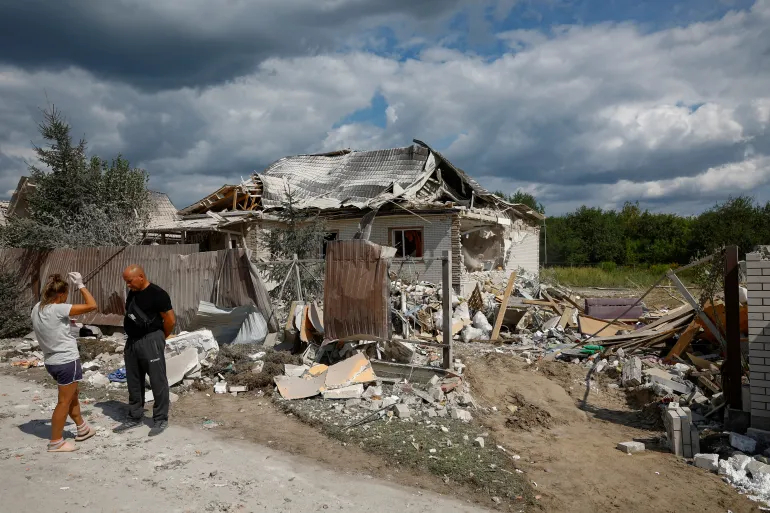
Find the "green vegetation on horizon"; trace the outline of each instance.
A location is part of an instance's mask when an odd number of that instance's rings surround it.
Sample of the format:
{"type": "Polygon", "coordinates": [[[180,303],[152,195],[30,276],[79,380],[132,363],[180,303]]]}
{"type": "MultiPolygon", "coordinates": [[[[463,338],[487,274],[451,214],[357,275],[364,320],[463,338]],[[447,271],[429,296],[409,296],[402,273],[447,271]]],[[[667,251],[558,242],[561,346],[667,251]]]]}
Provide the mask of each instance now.
{"type": "MultiPolygon", "coordinates": [[[[642,210],[637,203],[626,203],[620,211],[583,206],[571,213],[547,218],[541,233],[541,263],[550,266],[591,266],[606,262],[621,266],[631,266],[663,264],[667,266],[684,265],[725,245],[738,245],[741,259],[758,245],[770,244],[770,201],[763,206],[748,196],[738,196],[717,204],[696,216],[686,216],[642,210]]],[[[508,201],[526,204],[542,212],[544,208],[531,194],[519,191],[512,195],[496,193],[508,201]]]]}

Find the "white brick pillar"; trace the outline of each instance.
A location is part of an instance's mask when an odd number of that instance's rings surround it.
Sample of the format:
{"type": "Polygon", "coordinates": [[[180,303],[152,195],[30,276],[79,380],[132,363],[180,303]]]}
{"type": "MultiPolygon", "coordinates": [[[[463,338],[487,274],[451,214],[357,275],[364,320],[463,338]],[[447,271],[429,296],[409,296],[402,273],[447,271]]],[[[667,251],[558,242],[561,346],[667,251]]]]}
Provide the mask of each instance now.
{"type": "Polygon", "coordinates": [[[764,259],[760,253],[750,253],[746,255],[748,299],[749,349],[751,407],[751,424],[754,429],[770,430],[770,259],[764,259]]]}

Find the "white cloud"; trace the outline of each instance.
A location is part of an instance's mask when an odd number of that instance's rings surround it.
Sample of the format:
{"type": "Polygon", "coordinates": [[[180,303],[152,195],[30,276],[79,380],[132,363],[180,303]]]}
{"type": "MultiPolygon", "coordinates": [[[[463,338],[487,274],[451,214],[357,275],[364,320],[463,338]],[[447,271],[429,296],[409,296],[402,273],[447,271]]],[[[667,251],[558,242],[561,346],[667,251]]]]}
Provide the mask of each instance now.
{"type": "MultiPolygon", "coordinates": [[[[768,165],[770,150],[770,53],[767,49],[770,0],[759,0],[751,11],[731,13],[720,20],[646,33],[631,23],[560,27],[548,34],[522,31],[497,35],[510,43],[511,51],[495,59],[438,46],[423,49],[418,58],[405,60],[352,51],[265,60],[240,78],[203,88],[183,88],[154,92],[99,78],[80,69],[26,71],[7,65],[0,73],[0,191],[12,188],[24,168],[21,151],[35,135],[36,107],[44,105],[46,96],[66,112],[78,134],[85,133],[98,153],[108,157],[118,152],[153,173],[153,187],[167,190],[180,207],[198,199],[206,189],[235,180],[285,155],[347,147],[362,149],[408,145],[414,137],[439,146],[445,154],[492,189],[514,190],[521,187],[536,194],[552,215],[581,204],[612,206],[631,200],[682,211],[701,200],[703,208],[728,194],[749,192],[770,200],[768,165]],[[336,126],[350,114],[369,107],[374,94],[381,94],[387,102],[384,128],[360,120],[336,126]]],[[[216,21],[229,24],[231,13],[216,21]]],[[[158,9],[179,9],[179,3],[158,9]]]]}

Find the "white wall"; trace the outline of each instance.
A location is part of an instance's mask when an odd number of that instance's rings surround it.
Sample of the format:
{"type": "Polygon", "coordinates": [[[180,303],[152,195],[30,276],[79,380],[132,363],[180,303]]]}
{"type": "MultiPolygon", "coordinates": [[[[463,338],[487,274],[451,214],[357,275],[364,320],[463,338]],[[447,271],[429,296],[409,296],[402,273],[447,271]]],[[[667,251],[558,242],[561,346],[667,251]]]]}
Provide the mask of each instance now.
{"type": "MultiPolygon", "coordinates": [[[[444,250],[451,251],[451,215],[423,215],[424,220],[413,215],[403,216],[385,216],[375,218],[370,237],[371,241],[381,245],[391,245],[389,238],[389,232],[391,228],[423,228],[424,257],[441,257],[444,250]]],[[[442,266],[440,260],[431,260],[423,261],[416,259],[406,264],[402,259],[394,259],[391,270],[402,274],[412,280],[417,279],[438,284],[442,281],[442,266]]],[[[332,220],[327,222],[327,230],[332,231],[339,231],[339,238],[343,240],[352,239],[358,228],[358,220],[332,220]]]]}
{"type": "Polygon", "coordinates": [[[507,235],[506,245],[506,249],[508,256],[506,263],[506,270],[510,272],[520,268],[522,268],[536,275],[539,273],[539,228],[526,225],[522,221],[517,221],[507,235]]]}

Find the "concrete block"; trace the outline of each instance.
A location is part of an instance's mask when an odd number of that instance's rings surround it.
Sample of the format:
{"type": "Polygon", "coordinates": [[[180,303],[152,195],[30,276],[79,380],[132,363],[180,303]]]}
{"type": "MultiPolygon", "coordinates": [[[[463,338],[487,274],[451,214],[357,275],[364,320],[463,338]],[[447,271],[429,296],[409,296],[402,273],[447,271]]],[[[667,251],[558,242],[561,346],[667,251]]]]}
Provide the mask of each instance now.
{"type": "Polygon", "coordinates": [[[637,357],[632,357],[623,365],[621,379],[622,385],[627,388],[641,385],[642,381],[642,365],[641,360],[637,357]]]}
{"type": "Polygon", "coordinates": [[[757,479],[761,477],[765,477],[770,476],[770,466],[757,460],[753,460],[746,465],[746,471],[751,474],[753,479],[757,479]]]}
{"type": "Polygon", "coordinates": [[[240,393],[247,392],[248,388],[245,386],[231,386],[228,388],[230,393],[240,393]]]}
{"type": "Polygon", "coordinates": [[[705,469],[712,472],[717,472],[719,467],[719,456],[716,454],[696,454],[694,457],[694,465],[699,468],[705,469]]]}
{"type": "Polygon", "coordinates": [[[322,395],[324,399],[345,399],[360,398],[364,392],[364,386],[361,382],[353,385],[324,391],[322,395]]]}
{"type": "MultiPolygon", "coordinates": [[[[765,364],[765,358],[753,356],[750,355],[749,362],[751,366],[751,369],[758,370],[760,369],[754,367],[755,365],[760,366],[764,366],[765,364]]],[[[762,372],[766,372],[768,371],[764,371],[762,372]]]]}
{"type": "Polygon", "coordinates": [[[700,437],[698,429],[693,423],[690,427],[691,433],[691,456],[689,457],[694,457],[694,455],[700,453],[700,437]]]}
{"type": "Polygon", "coordinates": [[[284,375],[291,377],[301,377],[305,372],[309,370],[309,367],[306,365],[299,365],[285,364],[284,375]]]}
{"type": "MultiPolygon", "coordinates": [[[[755,415],[752,411],[751,422],[751,426],[753,430],[753,428],[770,431],[770,415],[766,416],[755,415]]],[[[762,413],[770,413],[767,410],[762,413]]]]}
{"type": "Polygon", "coordinates": [[[653,383],[657,383],[665,387],[681,394],[689,393],[690,387],[684,384],[671,379],[674,375],[666,371],[655,368],[644,370],[643,373],[653,383]]]}
{"type": "Polygon", "coordinates": [[[751,454],[755,453],[757,441],[747,436],[741,435],[737,433],[730,433],[729,437],[730,445],[736,449],[744,453],[751,454]]]}
{"type": "Polygon", "coordinates": [[[394,410],[396,417],[401,418],[411,418],[411,412],[407,405],[402,404],[398,404],[394,406],[394,410]]]}
{"type": "Polygon", "coordinates": [[[194,347],[188,347],[182,351],[179,355],[171,356],[166,355],[166,372],[169,386],[172,386],[182,381],[187,375],[195,370],[199,365],[198,350],[194,347]]]}
{"type": "Polygon", "coordinates": [[[642,452],[645,450],[645,445],[640,442],[622,442],[617,445],[617,449],[628,454],[632,454],[642,452]]]}
{"type": "Polygon", "coordinates": [[[767,403],[763,402],[751,401],[751,410],[766,410],[767,408],[767,403]]]}
{"type": "Polygon", "coordinates": [[[465,422],[468,422],[472,420],[472,416],[468,411],[456,408],[451,410],[451,418],[455,420],[461,420],[465,422]]]}
{"type": "Polygon", "coordinates": [[[217,394],[226,394],[227,392],[227,383],[224,381],[215,384],[214,388],[214,392],[217,394]]]}
{"type": "Polygon", "coordinates": [[[770,429],[767,427],[763,427],[755,422],[755,417],[759,423],[758,417],[765,417],[770,419],[770,410],[758,410],[752,409],[751,414],[752,418],[751,425],[760,429],[770,429]]]}
{"type": "Polygon", "coordinates": [[[770,431],[751,427],[747,431],[746,436],[758,441],[761,445],[770,445],[770,431]]]}

